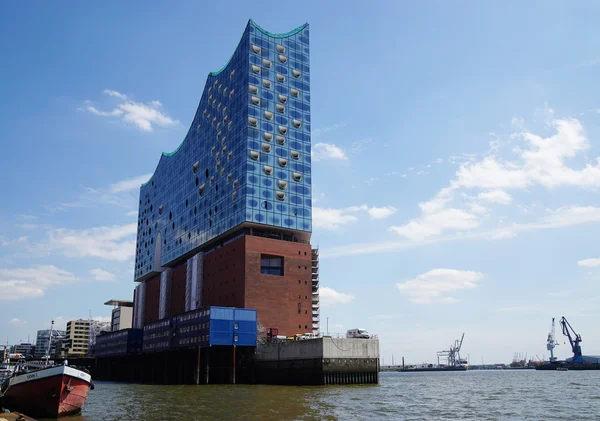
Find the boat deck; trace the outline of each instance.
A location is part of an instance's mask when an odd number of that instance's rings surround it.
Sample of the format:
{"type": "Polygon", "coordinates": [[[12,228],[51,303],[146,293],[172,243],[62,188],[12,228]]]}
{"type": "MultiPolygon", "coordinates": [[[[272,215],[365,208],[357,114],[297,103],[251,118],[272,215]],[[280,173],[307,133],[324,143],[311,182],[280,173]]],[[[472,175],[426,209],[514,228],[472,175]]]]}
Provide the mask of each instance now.
{"type": "Polygon", "coordinates": [[[25,415],[17,412],[13,412],[7,413],[0,412],[0,421],[36,421],[35,419],[28,417],[25,415]]]}

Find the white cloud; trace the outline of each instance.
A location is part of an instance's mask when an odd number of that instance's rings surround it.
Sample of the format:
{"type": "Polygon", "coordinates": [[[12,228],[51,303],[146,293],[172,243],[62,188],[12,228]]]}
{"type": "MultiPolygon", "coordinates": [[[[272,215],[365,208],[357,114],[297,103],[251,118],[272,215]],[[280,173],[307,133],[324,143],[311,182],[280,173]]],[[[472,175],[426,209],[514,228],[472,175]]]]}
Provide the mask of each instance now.
{"type": "Polygon", "coordinates": [[[18,318],[13,318],[8,321],[9,325],[10,324],[14,327],[20,327],[24,326],[27,322],[18,318]]]}
{"type": "Polygon", "coordinates": [[[327,287],[320,287],[319,292],[320,302],[324,305],[336,304],[343,303],[348,303],[353,302],[355,298],[353,295],[336,291],[334,289],[327,287]]]}
{"type": "Polygon", "coordinates": [[[317,207],[313,207],[312,211],[313,221],[313,227],[328,230],[334,230],[338,229],[342,226],[358,221],[357,217],[353,215],[347,214],[345,209],[323,208],[317,207]]]}
{"type": "Polygon", "coordinates": [[[116,275],[113,273],[103,270],[99,268],[96,268],[89,271],[90,275],[92,276],[94,280],[101,281],[112,281],[116,279],[116,275]]]}
{"type": "Polygon", "coordinates": [[[372,219],[383,219],[388,217],[396,213],[397,209],[391,206],[386,206],[382,207],[372,207],[367,210],[368,213],[372,219]]]}
{"type": "Polygon", "coordinates": [[[434,302],[443,302],[447,303],[459,301],[454,297],[446,295],[446,294],[464,289],[476,288],[477,284],[485,275],[479,272],[449,269],[433,269],[429,271],[419,275],[415,278],[402,283],[397,283],[396,286],[402,293],[408,295],[411,302],[422,304],[426,304],[434,302]]]}
{"type": "MultiPolygon", "coordinates": [[[[565,206],[553,211],[549,211],[548,215],[543,218],[543,222],[540,224],[532,224],[531,227],[536,228],[548,228],[569,226],[592,222],[600,222],[600,208],[591,206],[565,206]]],[[[522,226],[527,228],[527,224],[522,226]]]]}
{"type": "Polygon", "coordinates": [[[590,259],[586,259],[578,261],[577,264],[582,267],[596,267],[600,266],[600,258],[588,258],[590,259]]]}
{"type": "Polygon", "coordinates": [[[115,109],[111,111],[107,112],[101,111],[99,110],[93,106],[89,106],[86,108],[88,112],[101,116],[108,117],[115,117],[123,115],[123,111],[119,109],[115,109]]]}
{"type": "Polygon", "coordinates": [[[491,191],[483,192],[478,195],[478,199],[485,201],[489,203],[502,204],[509,204],[512,200],[512,198],[509,194],[502,190],[493,190],[491,191]]]}
{"type": "Polygon", "coordinates": [[[336,230],[343,226],[356,222],[359,218],[354,214],[361,212],[367,212],[372,220],[383,219],[392,215],[398,210],[392,206],[374,207],[370,207],[365,204],[357,206],[352,206],[344,208],[329,208],[313,207],[313,227],[329,230],[336,230]]]}
{"type": "Polygon", "coordinates": [[[47,240],[33,246],[33,251],[38,252],[45,252],[49,254],[55,253],[59,253],[67,257],[95,257],[107,260],[121,261],[125,261],[135,256],[135,235],[137,232],[137,223],[123,225],[105,226],[77,230],[73,229],[59,228],[49,231],[47,240]]]}
{"type": "Polygon", "coordinates": [[[483,206],[477,203],[473,202],[474,203],[469,204],[469,211],[474,214],[480,215],[484,215],[490,213],[490,209],[483,206]]]}
{"type": "Polygon", "coordinates": [[[477,228],[480,224],[478,218],[474,215],[466,211],[454,208],[450,208],[434,213],[425,215],[421,218],[414,220],[403,226],[391,226],[390,230],[402,236],[415,241],[420,241],[432,236],[436,236],[447,230],[469,230],[477,228]]]}
{"type": "Polygon", "coordinates": [[[119,98],[125,100],[129,99],[125,96],[125,95],[113,90],[105,89],[104,92],[107,95],[119,98]]]}
{"type": "Polygon", "coordinates": [[[118,181],[109,185],[98,188],[84,187],[82,192],[74,201],[55,204],[44,206],[49,213],[53,214],[67,210],[78,208],[103,206],[108,204],[130,209],[137,205],[139,197],[139,189],[141,185],[149,180],[152,174],[142,175],[118,181]]]}
{"type": "Polygon", "coordinates": [[[0,301],[15,301],[30,298],[40,297],[48,287],[52,286],[76,281],[77,277],[72,273],[58,268],[52,265],[37,265],[30,268],[16,268],[12,269],[0,268],[0,301]]]}
{"type": "Polygon", "coordinates": [[[139,189],[143,183],[147,182],[153,174],[145,174],[139,176],[127,179],[122,180],[116,183],[110,185],[108,189],[110,193],[120,193],[133,190],[139,189]]]}
{"type": "Polygon", "coordinates": [[[26,281],[14,280],[8,280],[4,281],[0,280],[0,301],[16,301],[28,298],[35,298],[44,295],[44,289],[34,286],[29,285],[26,281]]]}
{"type": "Polygon", "coordinates": [[[178,121],[172,119],[160,109],[163,105],[158,101],[154,100],[147,104],[134,101],[126,95],[113,90],[106,89],[104,94],[118,99],[122,101],[117,107],[110,111],[101,111],[91,105],[86,106],[86,110],[91,113],[99,116],[108,117],[116,117],[120,118],[125,122],[133,124],[141,130],[149,132],[153,131],[154,126],[167,127],[178,124],[178,121]]]}
{"type": "Polygon", "coordinates": [[[413,240],[399,241],[388,241],[361,243],[357,243],[326,249],[321,249],[320,254],[321,258],[352,256],[376,253],[381,253],[402,250],[428,244],[458,240],[489,238],[494,239],[510,238],[514,237],[520,232],[557,228],[593,222],[600,222],[600,207],[588,207],[570,206],[551,211],[539,221],[526,224],[513,224],[504,227],[483,231],[459,232],[443,236],[430,236],[418,242],[413,240]]]}
{"type": "Polygon", "coordinates": [[[138,215],[138,211],[129,211],[131,212],[127,212],[126,215],[132,217],[137,217],[138,215]]]}
{"type": "Polygon", "coordinates": [[[456,303],[461,301],[461,300],[454,297],[443,297],[438,300],[438,301],[442,303],[451,304],[456,303]]]}
{"type": "Polygon", "coordinates": [[[582,125],[577,119],[558,119],[551,121],[551,126],[557,132],[553,135],[545,138],[529,132],[524,132],[512,135],[524,142],[524,148],[514,148],[519,160],[515,162],[505,160],[495,155],[488,156],[481,161],[462,164],[457,173],[456,184],[461,187],[486,189],[511,188],[521,189],[536,184],[549,188],[566,185],[600,187],[600,158],[596,158],[594,165],[588,164],[579,170],[568,167],[565,163],[566,159],[573,158],[579,152],[588,150],[590,146],[582,125]]]}
{"type": "MultiPolygon", "coordinates": [[[[512,149],[517,159],[505,159],[498,155],[500,144],[497,140],[492,142],[489,153],[482,159],[467,155],[467,162],[463,162],[456,173],[456,177],[431,200],[420,204],[421,214],[404,225],[389,227],[392,231],[414,241],[421,241],[428,238],[437,237],[450,231],[458,232],[471,231],[481,226],[483,217],[489,217],[489,212],[463,191],[469,189],[482,189],[487,190],[478,194],[477,199],[492,204],[509,204],[513,199],[504,189],[526,189],[538,185],[551,189],[559,186],[590,187],[600,187],[600,157],[580,169],[568,167],[565,161],[574,157],[580,152],[588,150],[590,146],[581,123],[575,119],[546,119],[553,114],[553,110],[546,106],[541,114],[555,133],[545,138],[526,131],[511,134],[511,141],[521,141],[521,145],[512,149]],[[461,204],[450,206],[453,201],[462,196],[455,194],[461,191],[463,199],[470,197],[461,204]]],[[[517,224],[490,232],[492,238],[510,238],[520,231],[571,225],[578,223],[600,221],[595,208],[589,207],[570,206],[558,209],[538,223],[530,224],[517,224]]],[[[451,157],[449,162],[458,162],[458,157],[451,157]]]]}
{"type": "Polygon", "coordinates": [[[421,241],[430,237],[439,235],[445,231],[450,230],[457,230],[461,231],[470,230],[478,227],[480,222],[477,216],[467,211],[455,208],[448,208],[447,205],[453,200],[454,190],[453,186],[441,190],[432,200],[418,204],[423,214],[420,218],[414,219],[407,224],[402,226],[391,226],[390,230],[402,236],[414,241],[421,241]]]}
{"type": "Polygon", "coordinates": [[[312,149],[312,161],[318,161],[330,159],[337,160],[347,160],[348,158],[345,152],[339,147],[333,144],[323,143],[316,143],[312,149]]]}
{"type": "Polygon", "coordinates": [[[524,119],[520,117],[515,117],[517,116],[513,117],[511,121],[511,125],[514,129],[518,129],[520,130],[524,128],[524,119]]]}

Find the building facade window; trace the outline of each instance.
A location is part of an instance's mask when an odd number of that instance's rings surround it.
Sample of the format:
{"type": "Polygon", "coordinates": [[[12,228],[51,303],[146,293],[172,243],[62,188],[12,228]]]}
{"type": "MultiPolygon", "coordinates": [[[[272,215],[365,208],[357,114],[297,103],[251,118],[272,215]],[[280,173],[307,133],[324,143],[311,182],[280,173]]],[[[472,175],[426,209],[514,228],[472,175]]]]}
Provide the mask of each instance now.
{"type": "Polygon", "coordinates": [[[283,257],[279,256],[261,255],[261,274],[266,274],[279,276],[283,276],[283,257]]]}

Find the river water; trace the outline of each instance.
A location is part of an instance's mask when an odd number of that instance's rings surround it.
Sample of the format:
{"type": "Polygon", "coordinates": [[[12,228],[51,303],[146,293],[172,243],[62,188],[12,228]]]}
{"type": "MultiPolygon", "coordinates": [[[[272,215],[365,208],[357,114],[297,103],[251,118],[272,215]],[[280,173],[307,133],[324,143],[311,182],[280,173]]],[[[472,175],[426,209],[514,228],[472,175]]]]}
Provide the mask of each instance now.
{"type": "Polygon", "coordinates": [[[600,371],[537,372],[532,370],[474,371],[435,373],[381,373],[380,385],[362,386],[333,386],[311,387],[224,385],[204,386],[161,386],[97,382],[95,390],[91,391],[81,416],[69,417],[64,421],[149,420],[424,420],[600,420],[600,371]]]}

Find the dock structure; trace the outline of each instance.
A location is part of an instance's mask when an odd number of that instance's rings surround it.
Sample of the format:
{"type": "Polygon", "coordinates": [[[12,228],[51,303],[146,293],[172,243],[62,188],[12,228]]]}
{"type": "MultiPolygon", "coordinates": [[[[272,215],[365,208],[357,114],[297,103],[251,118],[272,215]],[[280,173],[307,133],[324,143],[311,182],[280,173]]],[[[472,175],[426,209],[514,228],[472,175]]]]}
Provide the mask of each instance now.
{"type": "Polygon", "coordinates": [[[263,344],[259,344],[254,360],[254,379],[256,383],[265,384],[300,385],[340,385],[363,384],[378,384],[379,378],[379,339],[363,339],[322,337],[313,339],[294,341],[282,341],[263,344]]]}
{"type": "Polygon", "coordinates": [[[152,384],[232,384],[333,385],[378,384],[379,378],[379,341],[375,339],[341,338],[324,337],[300,340],[278,340],[256,345],[256,335],[250,332],[256,328],[255,314],[245,309],[212,308],[191,312],[145,326],[143,330],[132,329],[104,334],[98,338],[96,353],[97,359],[93,372],[95,379],[152,384]]]}
{"type": "Polygon", "coordinates": [[[243,309],[219,307],[207,307],[160,320],[146,325],[143,329],[128,329],[102,335],[97,338],[95,377],[100,380],[135,382],[155,384],[197,384],[251,382],[245,375],[249,370],[249,363],[256,347],[256,311],[251,309],[243,309]]]}

